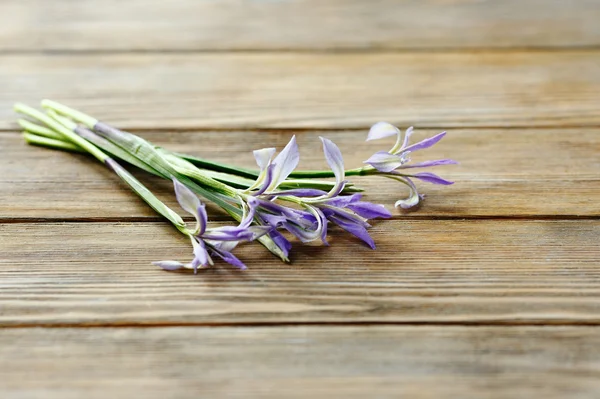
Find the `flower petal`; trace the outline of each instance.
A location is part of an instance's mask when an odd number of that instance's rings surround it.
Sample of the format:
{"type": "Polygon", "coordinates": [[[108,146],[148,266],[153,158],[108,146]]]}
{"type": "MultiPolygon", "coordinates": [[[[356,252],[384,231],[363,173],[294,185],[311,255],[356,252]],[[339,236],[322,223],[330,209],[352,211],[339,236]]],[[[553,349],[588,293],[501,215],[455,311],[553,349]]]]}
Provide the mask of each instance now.
{"type": "Polygon", "coordinates": [[[247,266],[235,256],[232,253],[228,252],[224,252],[221,257],[224,261],[232,265],[240,270],[247,270],[247,266]]]}
{"type": "Polygon", "coordinates": [[[335,207],[344,208],[348,206],[350,204],[358,202],[362,197],[362,194],[358,193],[357,193],[350,195],[338,196],[334,198],[327,200],[326,204],[335,207]]]}
{"type": "Polygon", "coordinates": [[[246,270],[247,268],[248,267],[235,256],[231,253],[231,252],[223,250],[215,249],[211,252],[218,256],[226,262],[241,270],[246,270]]]}
{"type": "Polygon", "coordinates": [[[238,227],[243,228],[250,226],[254,219],[259,202],[256,198],[250,196],[247,202],[247,206],[244,207],[244,216],[240,223],[238,227]]]}
{"type": "Polygon", "coordinates": [[[283,229],[284,228],[302,242],[304,243],[316,240],[316,239],[321,238],[322,233],[322,229],[307,229],[299,226],[293,223],[286,222],[282,224],[283,229]]]}
{"type": "Polygon", "coordinates": [[[326,238],[327,234],[327,228],[328,222],[323,212],[319,208],[312,206],[306,206],[306,209],[313,215],[317,222],[316,232],[319,232],[322,241],[324,245],[328,246],[329,245],[326,238]]]}
{"type": "Polygon", "coordinates": [[[414,129],[411,125],[405,132],[403,140],[402,140],[400,132],[398,135],[397,140],[395,144],[390,151],[390,153],[395,154],[399,154],[399,153],[404,151],[404,150],[407,146],[414,129]]]}
{"type": "Polygon", "coordinates": [[[269,164],[272,158],[276,151],[276,149],[274,148],[265,148],[253,151],[254,156],[257,164],[262,172],[269,164]]]}
{"type": "Polygon", "coordinates": [[[408,145],[408,143],[414,131],[414,129],[412,126],[408,128],[405,133],[403,142],[402,147],[401,147],[403,151],[408,145]]]}
{"type": "Polygon", "coordinates": [[[289,240],[286,239],[281,233],[276,230],[272,230],[269,234],[270,237],[275,243],[282,251],[285,257],[288,257],[290,251],[292,247],[292,245],[289,240]]]}
{"type": "Polygon", "coordinates": [[[265,222],[266,223],[274,228],[277,228],[281,226],[289,220],[284,216],[280,215],[275,215],[267,213],[263,213],[261,216],[262,218],[265,222]]]}
{"type": "Polygon", "coordinates": [[[194,252],[194,259],[192,263],[195,274],[199,266],[204,267],[210,264],[212,264],[212,260],[206,249],[204,242],[200,239],[195,239],[192,241],[194,249],[193,254],[194,252]]]}
{"type": "Polygon", "coordinates": [[[451,159],[443,159],[439,160],[436,160],[420,162],[419,163],[402,165],[401,169],[413,168],[430,167],[444,165],[458,164],[458,162],[451,159]]]}
{"type": "Polygon", "coordinates": [[[372,249],[376,248],[374,241],[367,232],[366,228],[358,224],[346,219],[340,218],[334,215],[329,217],[329,219],[340,227],[363,241],[372,249]]]}
{"type": "Polygon", "coordinates": [[[332,170],[336,178],[336,182],[340,182],[344,179],[345,173],[343,158],[341,152],[335,143],[328,139],[320,136],[320,138],[323,144],[323,149],[326,160],[329,166],[332,170]]]}
{"type": "Polygon", "coordinates": [[[231,226],[225,226],[223,227],[215,228],[206,231],[202,238],[207,240],[224,241],[252,241],[267,233],[272,229],[268,226],[251,226],[247,227],[231,226]]]}
{"type": "Polygon", "coordinates": [[[444,185],[449,185],[454,184],[454,182],[446,180],[433,173],[427,172],[421,172],[423,173],[418,173],[413,175],[409,175],[411,176],[430,183],[444,185]]]}
{"type": "Polygon", "coordinates": [[[162,268],[162,269],[171,271],[180,269],[185,267],[186,266],[182,263],[177,261],[157,261],[151,263],[162,268]]]}
{"type": "Polygon", "coordinates": [[[367,219],[380,218],[390,218],[392,215],[383,205],[366,202],[359,202],[352,204],[348,205],[348,209],[350,209],[356,213],[360,216],[367,219]]]}
{"type": "Polygon", "coordinates": [[[274,196],[285,196],[306,197],[316,197],[328,194],[324,190],[305,188],[301,188],[299,189],[293,189],[282,191],[271,193],[267,195],[274,196]]]}
{"type": "Polygon", "coordinates": [[[239,243],[239,241],[214,241],[206,240],[207,244],[210,244],[211,246],[220,250],[231,252],[239,243]]]}
{"type": "Polygon", "coordinates": [[[251,195],[256,196],[263,194],[272,184],[273,180],[273,176],[276,166],[275,164],[270,164],[261,174],[257,180],[257,184],[259,179],[264,178],[264,179],[257,191],[251,192],[251,195]]]}
{"type": "Polygon", "coordinates": [[[446,134],[446,132],[442,132],[430,138],[421,141],[417,143],[403,149],[403,151],[414,151],[431,147],[432,146],[441,140],[446,134]]]}
{"type": "Polygon", "coordinates": [[[205,230],[207,222],[206,212],[204,210],[204,206],[196,195],[187,187],[175,178],[173,178],[173,182],[176,196],[176,198],[182,209],[194,216],[197,222],[196,233],[205,230]]]}
{"type": "Polygon", "coordinates": [[[198,197],[186,186],[179,181],[173,177],[173,181],[176,197],[178,202],[183,209],[190,214],[195,215],[198,207],[202,205],[198,197]]]}
{"type": "Polygon", "coordinates": [[[400,130],[396,127],[389,123],[385,122],[378,122],[371,127],[368,134],[366,141],[376,140],[379,139],[395,135],[400,135],[400,130]]]}
{"type": "Polygon", "coordinates": [[[404,209],[408,209],[413,207],[417,205],[420,201],[422,197],[419,194],[416,187],[413,182],[409,178],[405,177],[395,176],[386,176],[403,183],[409,187],[410,191],[409,197],[403,200],[399,200],[395,202],[395,207],[400,207],[404,209]]]}
{"type": "Polygon", "coordinates": [[[363,162],[371,165],[379,171],[385,173],[390,172],[402,165],[405,159],[400,155],[391,154],[385,151],[381,151],[372,155],[369,159],[363,162]]]}
{"type": "Polygon", "coordinates": [[[316,223],[313,216],[307,212],[287,207],[274,202],[261,199],[257,199],[258,202],[261,209],[260,213],[262,217],[271,217],[275,216],[284,218],[307,227],[311,226],[316,223]],[[269,214],[263,211],[265,210],[273,214],[269,214]]]}
{"type": "Polygon", "coordinates": [[[204,203],[197,207],[197,216],[196,218],[197,222],[196,235],[201,235],[205,232],[207,224],[208,219],[204,203]]]}
{"type": "Polygon", "coordinates": [[[299,152],[295,137],[294,135],[286,146],[277,156],[272,163],[276,165],[273,174],[273,180],[270,189],[274,189],[289,176],[289,174],[297,167],[299,160],[299,152]]]}

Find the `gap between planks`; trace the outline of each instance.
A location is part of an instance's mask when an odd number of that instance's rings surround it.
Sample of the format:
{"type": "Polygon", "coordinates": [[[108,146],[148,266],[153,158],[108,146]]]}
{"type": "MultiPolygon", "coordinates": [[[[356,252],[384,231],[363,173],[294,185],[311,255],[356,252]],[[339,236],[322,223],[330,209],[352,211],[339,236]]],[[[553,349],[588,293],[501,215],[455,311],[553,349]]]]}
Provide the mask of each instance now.
{"type": "Polygon", "coordinates": [[[255,48],[205,49],[164,48],[154,49],[72,49],[64,48],[12,49],[0,50],[0,56],[25,55],[33,55],[62,56],[66,55],[81,56],[122,55],[130,54],[134,55],[187,54],[292,54],[411,54],[458,54],[481,53],[519,53],[523,52],[532,53],[544,53],[595,52],[600,51],[600,45],[572,45],[567,46],[525,46],[489,47],[431,47],[409,48],[391,48],[374,46],[367,48],[338,48],[334,47],[306,49],[282,48],[265,49],[255,48]]]}
{"type": "Polygon", "coordinates": [[[498,327],[516,328],[525,327],[578,327],[582,328],[591,327],[600,327],[600,321],[546,320],[533,321],[529,320],[499,321],[492,320],[488,321],[478,320],[476,321],[371,321],[366,322],[354,321],[324,321],[264,322],[249,322],[187,323],[175,322],[171,323],[155,322],[106,323],[29,323],[4,325],[0,326],[0,330],[6,329],[30,329],[34,328],[57,329],[103,329],[126,328],[156,329],[163,328],[208,328],[213,329],[239,327],[248,328],[312,327],[330,327],[334,328],[383,326],[398,327],[464,327],[475,328],[498,327]]]}
{"type": "MultiPolygon", "coordinates": [[[[155,133],[179,133],[183,134],[190,133],[268,133],[295,134],[308,134],[321,132],[326,133],[357,132],[366,132],[370,129],[372,125],[343,128],[345,127],[308,127],[304,128],[298,127],[265,128],[257,127],[242,127],[238,128],[214,126],[182,127],[169,128],[160,126],[155,128],[143,127],[129,127],[123,130],[134,134],[155,133]]],[[[516,125],[505,126],[499,125],[485,125],[452,127],[447,130],[453,130],[474,131],[486,130],[517,131],[526,130],[533,131],[538,130],[549,131],[569,129],[595,129],[600,128],[600,124],[562,124],[554,126],[516,125]]],[[[14,127],[0,127],[0,135],[6,134],[15,135],[21,134],[21,131],[16,121],[23,117],[15,113],[14,122],[14,127]]],[[[416,129],[445,131],[437,125],[415,124],[411,125],[416,129]]],[[[33,107],[37,107],[37,104],[26,104],[33,107]]]]}

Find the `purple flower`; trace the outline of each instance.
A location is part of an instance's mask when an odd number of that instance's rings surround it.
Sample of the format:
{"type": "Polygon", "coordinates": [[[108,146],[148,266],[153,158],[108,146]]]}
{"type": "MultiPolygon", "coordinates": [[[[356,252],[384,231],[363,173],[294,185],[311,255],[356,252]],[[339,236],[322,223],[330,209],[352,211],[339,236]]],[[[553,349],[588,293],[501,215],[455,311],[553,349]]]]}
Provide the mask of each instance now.
{"type": "MultiPolygon", "coordinates": [[[[257,208],[258,218],[263,224],[286,230],[303,242],[308,242],[324,237],[326,230],[325,218],[320,216],[320,211],[308,205],[304,206],[304,210],[294,209],[275,202],[280,197],[285,197],[289,201],[301,203],[300,198],[315,197],[326,198],[329,194],[321,190],[304,188],[287,190],[277,190],[277,188],[289,175],[296,167],[299,161],[299,153],[297,144],[294,136],[282,151],[274,158],[276,150],[272,148],[266,148],[254,151],[255,160],[260,169],[259,176],[254,184],[244,192],[253,197],[257,208]]],[[[279,232],[272,230],[269,235],[287,257],[292,244],[279,232]]],[[[336,186],[332,191],[343,190],[343,184],[340,188],[336,186]]]]}
{"type": "MultiPolygon", "coordinates": [[[[275,228],[282,228],[286,230],[303,242],[309,242],[317,239],[321,237],[321,231],[322,227],[314,214],[307,210],[301,210],[288,207],[273,201],[260,198],[255,198],[258,216],[262,222],[275,228]]],[[[277,233],[272,231],[270,235],[276,242],[279,241],[284,245],[279,247],[285,252],[289,251],[290,243],[277,233]]]]}
{"type": "Polygon", "coordinates": [[[371,226],[367,223],[368,219],[379,217],[391,217],[390,212],[381,205],[360,201],[361,195],[357,194],[346,196],[340,195],[346,183],[344,162],[340,150],[331,140],[321,137],[325,158],[335,177],[336,182],[329,192],[311,189],[277,190],[277,186],[294,170],[299,161],[298,150],[294,137],[274,160],[275,149],[267,148],[255,151],[254,155],[261,172],[257,180],[246,192],[255,202],[258,221],[276,228],[268,234],[287,256],[292,244],[275,229],[284,229],[303,242],[313,241],[319,239],[327,246],[327,234],[329,223],[334,223],[367,243],[372,249],[376,246],[366,230],[371,226]],[[292,202],[303,208],[297,209],[284,206],[280,202],[292,202]]]}
{"type": "Polygon", "coordinates": [[[326,231],[327,221],[332,222],[363,241],[373,249],[375,249],[375,243],[366,230],[371,226],[367,223],[367,219],[378,218],[389,218],[392,214],[382,205],[360,201],[362,194],[356,194],[344,196],[339,195],[345,184],[345,172],[343,160],[340,150],[331,140],[321,137],[325,157],[336,178],[336,184],[328,194],[306,201],[309,210],[314,210],[314,215],[317,220],[321,219],[320,225],[325,226],[325,230],[321,231],[321,238],[326,244],[326,231]]]}
{"type": "Polygon", "coordinates": [[[444,179],[431,172],[411,173],[401,172],[405,169],[430,167],[444,165],[457,164],[455,160],[447,159],[434,160],[410,164],[410,154],[415,151],[431,147],[442,139],[446,135],[445,131],[432,137],[411,145],[409,145],[409,139],[413,132],[412,126],[406,130],[403,138],[400,130],[391,124],[384,122],[379,122],[372,126],[368,134],[367,141],[374,140],[396,135],[397,139],[395,144],[389,152],[381,151],[374,154],[367,160],[363,162],[369,164],[383,175],[406,184],[410,190],[410,196],[406,199],[397,201],[394,206],[406,209],[416,206],[423,197],[419,194],[411,178],[416,178],[429,183],[447,185],[454,183],[444,179]]]}
{"type": "Polygon", "coordinates": [[[213,228],[206,227],[208,220],[204,204],[200,202],[199,198],[188,188],[176,179],[173,179],[177,201],[184,210],[194,216],[196,220],[196,228],[192,231],[186,228],[184,232],[191,240],[193,248],[194,258],[191,262],[186,264],[176,261],[161,261],[152,263],[167,270],[175,270],[183,268],[192,269],[196,272],[198,268],[204,268],[214,264],[211,256],[217,256],[238,268],[243,270],[247,267],[236,257],[231,253],[240,241],[252,241],[270,232],[271,227],[267,226],[251,225],[255,218],[257,202],[253,200],[248,201],[248,205],[244,207],[244,216],[238,226],[228,226],[213,228]]]}
{"type": "Polygon", "coordinates": [[[250,187],[245,192],[255,196],[265,194],[274,194],[274,190],[291,174],[298,164],[299,160],[299,152],[295,137],[294,135],[284,149],[273,159],[276,149],[274,148],[266,148],[253,151],[256,162],[260,169],[259,175],[255,183],[250,187]]]}

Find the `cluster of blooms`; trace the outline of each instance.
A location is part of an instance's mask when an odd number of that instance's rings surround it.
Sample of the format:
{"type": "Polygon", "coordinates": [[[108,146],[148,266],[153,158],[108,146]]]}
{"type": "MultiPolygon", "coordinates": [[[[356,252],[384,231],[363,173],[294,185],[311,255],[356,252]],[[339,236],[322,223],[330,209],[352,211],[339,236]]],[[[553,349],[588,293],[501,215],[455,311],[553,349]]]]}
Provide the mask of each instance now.
{"type": "Polygon", "coordinates": [[[44,100],[41,105],[46,109],[46,114],[22,104],[15,105],[16,110],[41,124],[20,120],[25,139],[32,144],[72,151],[87,152],[110,168],[156,211],[167,219],[192,242],[194,256],[191,262],[159,261],[153,263],[166,270],[190,269],[195,272],[214,264],[213,258],[217,257],[239,269],[247,268],[232,252],[240,242],[258,240],[281,259],[287,260],[292,244],[287,237],[292,236],[302,242],[319,240],[327,246],[328,227],[333,224],[358,238],[375,250],[375,244],[368,232],[370,218],[391,218],[391,214],[383,205],[362,201],[362,193],[349,193],[347,175],[379,175],[399,181],[410,188],[410,197],[396,202],[396,207],[409,208],[417,205],[422,198],[412,179],[438,184],[453,184],[430,172],[409,173],[410,169],[455,164],[449,159],[410,163],[411,152],[430,147],[439,141],[446,133],[442,133],[414,144],[409,143],[413,129],[409,128],[404,135],[390,123],[379,122],[370,129],[367,141],[395,135],[397,139],[391,150],[378,152],[365,161],[366,166],[346,170],[340,149],[331,140],[321,137],[324,155],[331,171],[301,172],[307,179],[325,176],[335,177],[335,183],[288,180],[298,165],[300,156],[295,136],[277,156],[275,148],[266,148],[253,151],[259,171],[253,172],[196,158],[202,168],[190,161],[194,157],[169,152],[139,137],[108,125],[78,111],[52,101],[44,100]],[[195,227],[189,227],[178,214],[164,204],[116,160],[120,160],[163,178],[172,180],[177,200],[182,208],[196,219],[195,227]],[[239,221],[239,226],[209,227],[205,206],[199,199],[198,194],[213,202],[228,212],[239,221]],[[221,173],[214,179],[214,171],[226,170],[230,175],[221,173]],[[240,176],[254,176],[256,180],[240,180],[240,176]]]}
{"type": "Polygon", "coordinates": [[[410,194],[407,199],[397,201],[394,206],[406,209],[416,206],[423,197],[418,192],[416,187],[411,178],[416,178],[431,183],[436,184],[449,185],[453,183],[438,176],[430,172],[423,172],[411,174],[402,171],[406,169],[431,167],[442,165],[457,164],[456,160],[446,159],[420,162],[411,164],[410,154],[415,151],[431,147],[442,139],[446,135],[445,131],[432,137],[411,145],[408,144],[413,131],[412,127],[406,130],[403,138],[399,129],[391,124],[384,122],[380,122],[372,126],[367,137],[367,141],[379,139],[396,135],[397,139],[395,144],[389,152],[381,151],[376,153],[364,162],[374,167],[383,176],[402,182],[410,188],[410,194]]]}
{"type": "MultiPolygon", "coordinates": [[[[227,262],[241,269],[245,269],[245,265],[230,252],[240,241],[255,239],[267,233],[287,257],[292,245],[278,230],[283,229],[304,243],[320,239],[324,245],[328,245],[327,240],[328,222],[333,223],[366,243],[371,249],[375,249],[375,243],[367,231],[370,226],[367,220],[375,218],[389,218],[392,214],[382,205],[361,201],[362,194],[341,195],[345,184],[345,170],[342,155],[338,147],[331,140],[321,137],[325,158],[337,181],[329,192],[315,189],[302,189],[279,190],[278,187],[295,169],[299,161],[299,150],[294,136],[284,149],[275,157],[276,148],[267,148],[254,151],[256,162],[260,169],[260,174],[253,185],[237,195],[241,206],[246,209],[245,216],[238,227],[224,227],[206,230],[207,217],[204,207],[192,191],[174,179],[175,189],[180,206],[197,219],[197,228],[192,241],[194,245],[194,259],[188,264],[172,261],[154,262],[159,266],[169,270],[184,268],[196,270],[212,264],[209,252],[218,256],[227,262]],[[297,205],[297,209],[287,206],[285,202],[297,205]]],[[[411,174],[401,173],[402,169],[454,164],[455,161],[447,159],[410,164],[409,152],[432,146],[443,137],[443,133],[409,146],[408,142],[413,128],[408,129],[402,142],[400,130],[389,124],[381,122],[371,128],[367,141],[397,134],[399,142],[388,152],[378,152],[364,162],[374,167],[373,173],[396,179],[408,185],[411,190],[409,199],[396,201],[396,205],[406,209],[416,205],[422,197],[410,177],[437,184],[453,184],[432,173],[426,172],[411,174]]]]}

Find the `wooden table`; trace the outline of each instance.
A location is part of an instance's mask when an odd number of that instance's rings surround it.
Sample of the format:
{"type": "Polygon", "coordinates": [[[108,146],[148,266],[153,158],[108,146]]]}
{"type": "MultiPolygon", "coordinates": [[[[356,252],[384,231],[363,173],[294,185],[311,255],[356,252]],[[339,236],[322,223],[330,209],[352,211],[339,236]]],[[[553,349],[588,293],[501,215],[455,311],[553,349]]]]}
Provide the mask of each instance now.
{"type": "MultiPolygon", "coordinates": [[[[220,397],[461,398],[598,398],[600,391],[600,0],[465,1],[419,0],[261,0],[178,1],[150,0],[1,0],[0,7],[0,394],[1,398],[216,398],[220,397]],[[363,143],[369,126],[380,120],[417,128],[419,138],[447,129],[448,137],[422,157],[459,159],[461,166],[440,168],[440,173],[457,182],[453,187],[420,186],[428,197],[417,213],[394,212],[394,220],[378,222],[371,231],[379,247],[374,253],[346,234],[332,233],[330,248],[297,245],[290,266],[279,262],[259,245],[243,245],[238,254],[251,268],[243,274],[222,266],[196,275],[164,272],[149,264],[153,260],[190,257],[190,245],[106,169],[88,157],[27,146],[18,133],[11,104],[17,100],[36,105],[43,97],[62,101],[166,147],[252,167],[251,149],[283,145],[296,133],[301,148],[303,168],[325,168],[318,138],[322,134],[338,143],[349,166],[356,165],[390,143],[363,143]]],[[[400,185],[377,179],[355,180],[368,190],[368,200],[389,205],[406,194],[400,185]]],[[[173,205],[169,182],[144,180],[173,205]]],[[[211,220],[226,219],[212,208],[211,220]]]]}

